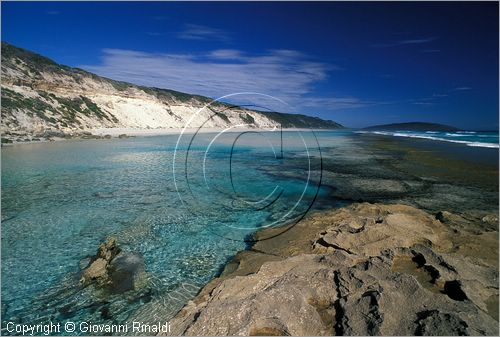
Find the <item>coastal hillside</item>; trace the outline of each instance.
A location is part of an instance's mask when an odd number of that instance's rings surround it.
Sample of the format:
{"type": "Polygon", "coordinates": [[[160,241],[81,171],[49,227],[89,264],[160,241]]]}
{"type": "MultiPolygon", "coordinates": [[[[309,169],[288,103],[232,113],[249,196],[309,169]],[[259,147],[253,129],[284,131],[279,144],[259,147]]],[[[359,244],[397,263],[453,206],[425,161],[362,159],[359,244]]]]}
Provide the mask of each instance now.
{"type": "MultiPolygon", "coordinates": [[[[92,134],[93,130],[101,128],[135,128],[139,129],[178,128],[184,127],[191,116],[213,99],[207,97],[192,95],[171,90],[139,86],[101,77],[83,70],[59,64],[41,55],[2,42],[1,73],[2,77],[1,86],[1,128],[3,141],[37,140],[38,138],[67,137],[92,134]]],[[[204,109],[197,119],[190,123],[190,127],[226,127],[230,125],[243,124],[256,128],[278,126],[288,127],[341,128],[339,123],[302,115],[260,112],[222,103],[212,105],[210,110],[204,109]]]]}
{"type": "Polygon", "coordinates": [[[441,124],[434,123],[420,122],[408,122],[406,123],[399,123],[379,125],[372,126],[364,128],[363,130],[374,130],[395,131],[456,131],[460,130],[455,127],[441,124]]]}

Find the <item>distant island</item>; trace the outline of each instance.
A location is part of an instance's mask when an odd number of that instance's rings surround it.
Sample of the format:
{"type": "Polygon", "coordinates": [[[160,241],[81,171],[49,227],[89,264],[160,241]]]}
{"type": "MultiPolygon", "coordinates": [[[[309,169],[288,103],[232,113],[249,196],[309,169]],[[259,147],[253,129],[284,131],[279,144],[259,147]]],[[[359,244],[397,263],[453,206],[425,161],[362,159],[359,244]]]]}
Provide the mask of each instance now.
{"type": "Polygon", "coordinates": [[[363,128],[363,130],[374,131],[374,130],[389,131],[399,131],[397,130],[404,131],[459,131],[459,129],[452,126],[441,124],[436,123],[420,122],[407,122],[405,123],[398,123],[378,125],[363,128]]]}
{"type": "Polygon", "coordinates": [[[212,98],[159,88],[141,86],[102,77],[78,68],[61,65],[46,57],[2,41],[1,50],[2,74],[1,93],[1,123],[2,143],[32,141],[79,137],[86,138],[97,138],[110,135],[116,130],[134,130],[163,129],[180,130],[189,123],[189,127],[224,128],[234,125],[245,125],[250,128],[267,128],[272,127],[295,128],[333,129],[344,128],[339,123],[305,115],[274,112],[266,112],[221,102],[212,103],[208,108],[208,113],[198,114],[199,109],[213,101],[212,98]],[[196,113],[198,118],[190,120],[196,113]]]}

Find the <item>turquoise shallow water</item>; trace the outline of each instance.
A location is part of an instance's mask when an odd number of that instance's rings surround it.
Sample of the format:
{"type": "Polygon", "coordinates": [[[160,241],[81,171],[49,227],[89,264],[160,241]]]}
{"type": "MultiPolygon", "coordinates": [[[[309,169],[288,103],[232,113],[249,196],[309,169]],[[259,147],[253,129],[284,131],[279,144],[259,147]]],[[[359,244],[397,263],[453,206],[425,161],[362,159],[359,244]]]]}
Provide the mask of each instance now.
{"type": "Polygon", "coordinates": [[[216,274],[236,252],[247,247],[250,235],[263,226],[275,226],[297,219],[309,209],[318,193],[325,194],[318,186],[321,161],[316,141],[311,134],[305,134],[304,139],[292,133],[284,133],[285,159],[275,159],[280,153],[279,134],[244,134],[233,146],[234,134],[222,135],[206,150],[214,135],[199,135],[192,143],[190,137],[181,140],[175,153],[177,136],[150,137],[103,141],[76,141],[7,147],[2,149],[2,327],[9,321],[29,323],[89,320],[95,323],[120,323],[132,318],[152,316],[142,312],[145,303],[156,303],[153,310],[164,315],[161,319],[167,319],[216,274]],[[99,243],[113,234],[125,250],[141,254],[144,258],[150,289],[146,296],[134,298],[118,295],[96,300],[91,293],[75,288],[82,259],[94,254],[99,243]],[[292,179],[266,173],[277,168],[291,173],[292,179]]]}
{"type": "Polygon", "coordinates": [[[209,281],[218,274],[229,259],[248,245],[253,233],[264,226],[278,226],[289,221],[297,221],[313,204],[313,209],[330,208],[357,201],[405,203],[432,212],[442,210],[498,213],[498,150],[457,143],[407,137],[369,136],[348,131],[312,133],[283,132],[283,159],[277,158],[281,153],[279,133],[242,134],[233,146],[237,134],[201,134],[194,138],[171,136],[27,144],[2,148],[2,308],[2,334],[8,334],[4,327],[7,322],[30,323],[82,321],[104,324],[140,321],[155,323],[169,319],[209,281]],[[105,294],[78,287],[79,272],[86,264],[88,256],[95,254],[98,245],[109,236],[115,236],[124,251],[138,253],[144,258],[148,283],[139,291],[120,294],[105,294]],[[447,163],[445,155],[452,155],[451,167],[443,166],[444,172],[464,166],[454,175],[442,174],[441,166],[424,165],[405,155],[414,151],[424,154],[434,151],[431,163],[447,163]],[[394,139],[394,149],[387,150],[382,139],[394,139]],[[486,176],[485,182],[471,179],[473,175],[486,176]]]}

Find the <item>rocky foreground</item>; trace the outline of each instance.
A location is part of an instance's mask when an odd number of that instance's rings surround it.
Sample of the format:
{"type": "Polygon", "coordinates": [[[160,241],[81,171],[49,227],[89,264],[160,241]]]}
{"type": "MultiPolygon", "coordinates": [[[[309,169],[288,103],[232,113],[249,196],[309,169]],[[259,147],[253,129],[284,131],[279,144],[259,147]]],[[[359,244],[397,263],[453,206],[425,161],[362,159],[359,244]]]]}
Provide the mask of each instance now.
{"type": "Polygon", "coordinates": [[[433,215],[409,206],[361,203],[335,210],[313,214],[280,235],[272,237],[283,229],[269,229],[258,233],[257,238],[273,238],[257,242],[250,251],[240,252],[226,268],[220,277],[212,281],[171,320],[172,335],[456,335],[499,335],[498,315],[498,216],[490,215],[480,218],[443,212],[433,215]]]}

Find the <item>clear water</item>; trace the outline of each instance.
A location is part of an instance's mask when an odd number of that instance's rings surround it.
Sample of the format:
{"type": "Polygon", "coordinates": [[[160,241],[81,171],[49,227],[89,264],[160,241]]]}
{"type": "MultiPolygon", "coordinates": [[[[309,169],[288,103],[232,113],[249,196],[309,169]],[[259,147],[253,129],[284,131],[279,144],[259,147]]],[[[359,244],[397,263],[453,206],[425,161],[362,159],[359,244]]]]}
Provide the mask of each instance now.
{"type": "Polygon", "coordinates": [[[301,217],[324,191],[318,188],[319,156],[316,139],[309,134],[302,136],[286,132],[283,137],[284,159],[278,159],[281,148],[279,134],[246,134],[240,137],[233,149],[234,136],[230,134],[220,135],[207,151],[207,145],[215,138],[213,134],[198,135],[192,143],[189,136],[177,143],[178,136],[149,137],[103,141],[76,141],[6,147],[2,149],[2,333],[6,335],[5,324],[10,321],[28,323],[76,321],[91,321],[96,324],[127,321],[135,317],[144,320],[168,319],[205,284],[220,272],[221,267],[238,251],[246,248],[252,233],[264,226],[277,226],[301,217]],[[78,287],[78,274],[82,259],[94,254],[99,244],[109,236],[115,236],[124,250],[139,253],[143,256],[149,280],[147,293],[137,297],[124,294],[100,297],[87,288],[83,290],[78,287]],[[268,172],[287,171],[289,178],[268,172]]]}
{"type": "Polygon", "coordinates": [[[387,135],[399,137],[417,138],[462,144],[474,147],[499,148],[499,136],[498,132],[463,131],[452,132],[434,131],[357,131],[360,133],[370,133],[382,135],[387,135]]]}
{"type": "MultiPolygon", "coordinates": [[[[363,136],[349,131],[302,133],[283,132],[283,159],[279,159],[281,144],[279,133],[245,133],[235,141],[235,134],[185,136],[178,142],[178,136],[170,136],[90,141],[74,141],[2,147],[2,284],[2,334],[8,334],[4,325],[10,321],[28,323],[90,321],[96,324],[141,321],[154,323],[169,319],[208,282],[219,273],[228,260],[240,250],[247,248],[252,234],[258,229],[298,220],[310,208],[329,208],[360,200],[405,203],[433,211],[493,210],[498,213],[498,183],[486,189],[480,185],[472,185],[471,174],[483,176],[482,165],[466,172],[465,181],[449,176],[428,180],[431,168],[416,172],[398,166],[401,161],[401,154],[386,151],[366,143],[363,136]],[[79,273],[88,256],[95,254],[98,245],[109,236],[114,236],[125,251],[139,253],[144,257],[148,283],[138,291],[121,294],[103,294],[78,285],[79,273]]],[[[456,156],[467,156],[473,151],[489,157],[495,150],[470,147],[468,143],[458,143],[470,151],[456,156]]],[[[476,141],[482,134],[470,134],[476,136],[456,136],[476,141]]]]}

